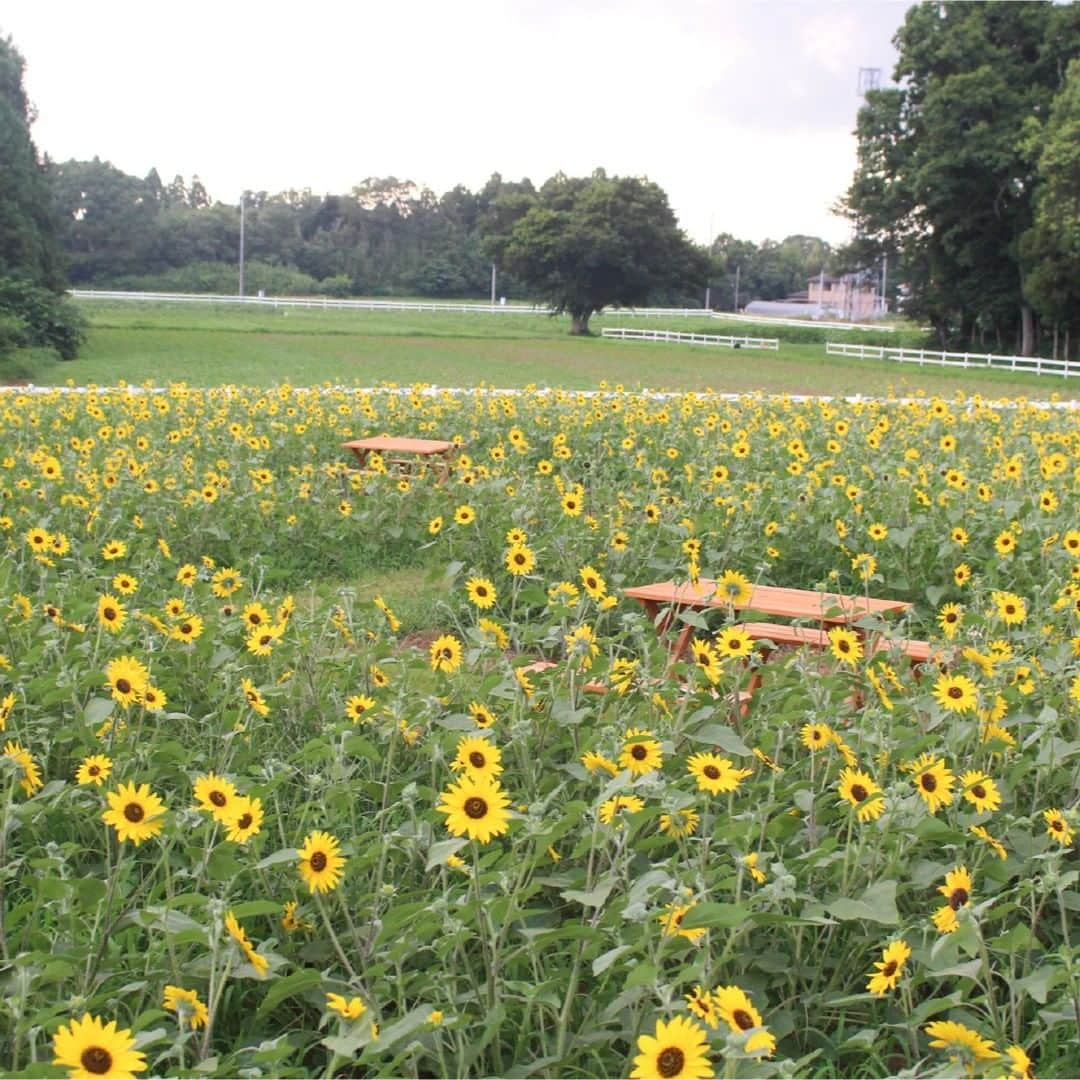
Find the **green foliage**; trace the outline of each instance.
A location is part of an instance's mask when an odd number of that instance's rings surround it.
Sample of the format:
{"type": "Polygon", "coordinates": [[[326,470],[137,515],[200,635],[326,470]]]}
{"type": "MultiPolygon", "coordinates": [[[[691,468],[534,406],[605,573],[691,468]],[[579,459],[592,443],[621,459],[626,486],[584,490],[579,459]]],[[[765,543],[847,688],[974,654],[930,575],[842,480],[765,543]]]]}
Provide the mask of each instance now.
{"type": "Polygon", "coordinates": [[[500,263],[525,283],[535,298],[550,304],[555,313],[570,313],[572,320],[571,333],[587,333],[590,315],[609,306],[647,305],[661,295],[701,286],[707,276],[706,260],[679,229],[664,192],[656,184],[635,178],[608,177],[601,169],[588,178],[572,178],[559,174],[547,181],[524,214],[516,204],[508,227],[504,224],[488,233],[488,244],[500,263]]]}
{"type": "Polygon", "coordinates": [[[30,135],[31,110],[23,86],[24,61],[10,38],[0,38],[0,160],[3,164],[0,168],[0,276],[18,275],[39,286],[54,289],[60,287],[62,280],[57,254],[49,188],[30,135]]]}
{"type": "Polygon", "coordinates": [[[872,92],[858,119],[859,166],[843,205],[858,230],[854,253],[861,258],[888,252],[910,290],[905,312],[931,323],[942,343],[1033,353],[1035,330],[1024,281],[1045,254],[1038,244],[1029,245],[1025,259],[1021,241],[1034,222],[1034,200],[1046,178],[1038,173],[1036,144],[1023,134],[1035,117],[1047,115],[1062,88],[1068,59],[1076,57],[1080,14],[1075,6],[1032,4],[921,4],[910,9],[896,40],[900,53],[895,75],[902,87],[872,92]]]}
{"type": "Polygon", "coordinates": [[[34,285],[22,278],[0,276],[0,357],[18,348],[29,347],[46,347],[55,349],[63,360],[73,360],[86,338],[86,322],[78,306],[65,296],[49,289],[34,285]]]}

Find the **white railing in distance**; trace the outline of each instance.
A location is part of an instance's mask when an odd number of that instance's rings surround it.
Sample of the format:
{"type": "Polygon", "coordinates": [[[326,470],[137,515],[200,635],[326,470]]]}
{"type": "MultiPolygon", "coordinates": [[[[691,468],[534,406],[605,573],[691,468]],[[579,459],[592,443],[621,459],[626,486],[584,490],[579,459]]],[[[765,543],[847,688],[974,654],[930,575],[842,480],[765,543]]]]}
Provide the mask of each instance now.
{"type": "Polygon", "coordinates": [[[663,330],[652,330],[621,328],[604,328],[601,333],[601,337],[628,340],[637,340],[660,341],[674,343],[695,344],[735,348],[759,349],[779,351],[779,339],[723,336],[663,330]]]}
{"type": "Polygon", "coordinates": [[[964,353],[834,342],[827,342],[826,347],[827,354],[862,358],[885,359],[899,362],[970,368],[984,368],[1041,374],[1053,374],[1065,377],[1072,375],[1080,376],[1080,363],[1036,357],[1009,356],[992,354],[964,353]]]}

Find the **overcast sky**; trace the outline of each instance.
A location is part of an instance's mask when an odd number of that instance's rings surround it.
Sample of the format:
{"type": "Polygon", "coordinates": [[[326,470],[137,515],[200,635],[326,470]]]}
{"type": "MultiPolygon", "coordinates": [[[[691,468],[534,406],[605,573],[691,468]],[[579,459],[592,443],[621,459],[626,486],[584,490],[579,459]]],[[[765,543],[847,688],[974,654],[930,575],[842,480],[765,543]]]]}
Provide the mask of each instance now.
{"type": "Polygon", "coordinates": [[[688,0],[609,2],[598,0],[427,0],[282,3],[188,0],[170,4],[108,0],[68,4],[50,0],[3,0],[0,34],[11,36],[27,61],[26,87],[39,115],[32,131],[39,151],[57,160],[101,158],[132,174],[200,175],[212,198],[233,203],[243,190],[302,188],[343,193],[368,176],[397,176],[444,192],[459,182],[476,191],[493,172],[538,184],[557,171],[579,176],[602,166],[609,174],[646,176],[665,189],[683,228],[698,242],[724,231],[754,241],[806,232],[839,243],[847,239],[846,223],[828,212],[853,175],[858,68],[878,67],[887,82],[897,58],[891,40],[909,4],[890,0],[688,0]]]}

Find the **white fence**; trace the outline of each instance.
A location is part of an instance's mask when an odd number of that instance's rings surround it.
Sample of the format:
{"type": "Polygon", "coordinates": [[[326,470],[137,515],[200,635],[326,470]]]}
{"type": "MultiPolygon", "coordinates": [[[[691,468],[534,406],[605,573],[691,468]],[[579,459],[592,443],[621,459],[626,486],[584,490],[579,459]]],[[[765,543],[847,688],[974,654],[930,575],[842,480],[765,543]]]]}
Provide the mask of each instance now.
{"type": "Polygon", "coordinates": [[[1001,369],[1039,374],[1080,375],[1080,363],[1043,358],[935,351],[920,349],[828,342],[825,347],[829,355],[853,356],[861,358],[887,359],[899,362],[951,366],[1001,369]]]}
{"type": "MultiPolygon", "coordinates": [[[[327,297],[277,297],[157,292],[140,292],[113,290],[72,289],[69,294],[78,299],[170,303],[200,303],[249,305],[275,308],[286,307],[337,309],[442,312],[477,312],[507,314],[549,314],[551,309],[547,305],[512,304],[460,303],[363,299],[342,299],[327,297]]],[[[618,310],[621,315],[639,317],[709,317],[709,311],[698,308],[623,308],[618,310]]]]}
{"type": "Polygon", "coordinates": [[[826,321],[803,318],[790,318],[762,315],[748,315],[720,312],[712,312],[711,317],[715,319],[754,323],[846,330],[872,330],[876,332],[889,333],[895,332],[892,326],[875,323],[861,323],[826,321]]]}
{"type": "Polygon", "coordinates": [[[548,314],[549,308],[530,305],[459,303],[447,303],[408,301],[342,299],[327,297],[275,297],[202,294],[71,289],[69,294],[78,299],[145,302],[233,304],[280,308],[296,308],[460,312],[475,312],[521,314],[548,314]]]}
{"type": "Polygon", "coordinates": [[[714,335],[662,330],[644,330],[625,328],[604,328],[601,333],[601,337],[629,340],[643,340],[706,345],[778,351],[779,345],[778,339],[771,339],[714,335]]]}

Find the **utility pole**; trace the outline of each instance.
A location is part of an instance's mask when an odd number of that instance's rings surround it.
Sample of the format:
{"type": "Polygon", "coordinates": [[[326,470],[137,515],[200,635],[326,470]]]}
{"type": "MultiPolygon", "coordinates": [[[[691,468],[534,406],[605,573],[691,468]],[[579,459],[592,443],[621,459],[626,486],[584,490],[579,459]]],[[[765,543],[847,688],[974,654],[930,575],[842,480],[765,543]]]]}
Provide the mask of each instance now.
{"type": "Polygon", "coordinates": [[[491,306],[494,307],[496,303],[496,265],[493,261],[491,271],[491,306]]]}
{"type": "Polygon", "coordinates": [[[883,260],[881,280],[881,309],[883,315],[887,313],[887,302],[886,297],[887,279],[888,255],[886,251],[883,256],[883,260]]]}
{"type": "Polygon", "coordinates": [[[734,309],[735,313],[738,313],[739,307],[739,290],[740,282],[741,264],[736,266],[736,271],[734,291],[734,309]]]}
{"type": "Polygon", "coordinates": [[[241,194],[240,207],[240,224],[239,247],[239,271],[238,294],[241,299],[244,295],[244,252],[245,230],[245,214],[246,192],[241,194]]]}
{"type": "Polygon", "coordinates": [[[704,303],[705,310],[710,310],[710,295],[711,287],[707,285],[705,292],[705,305],[704,303]]]}

